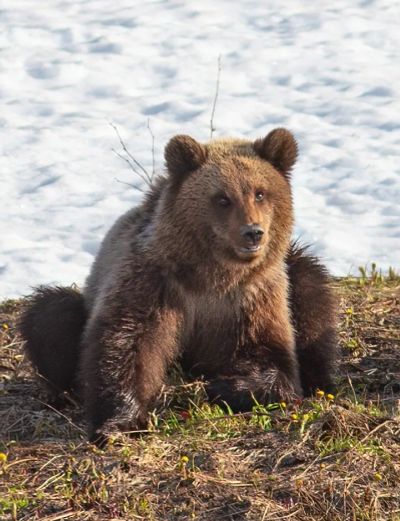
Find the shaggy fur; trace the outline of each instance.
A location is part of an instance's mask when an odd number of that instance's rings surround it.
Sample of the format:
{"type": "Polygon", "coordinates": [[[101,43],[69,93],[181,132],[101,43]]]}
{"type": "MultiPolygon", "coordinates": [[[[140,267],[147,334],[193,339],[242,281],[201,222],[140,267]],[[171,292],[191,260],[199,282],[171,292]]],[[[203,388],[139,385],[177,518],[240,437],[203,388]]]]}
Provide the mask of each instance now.
{"type": "Polygon", "coordinates": [[[112,429],[133,430],[145,425],[148,409],[160,389],[167,369],[174,359],[180,358],[185,369],[195,375],[203,375],[207,380],[210,399],[227,403],[236,411],[252,408],[253,396],[262,402],[290,399],[330,385],[336,350],[335,326],[336,312],[325,269],[301,248],[290,245],[293,222],[290,173],[297,155],[296,142],[288,130],[277,129],[255,143],[239,140],[219,140],[203,145],[187,136],[176,136],[167,145],[165,154],[168,176],[159,178],[141,206],[122,216],[108,233],[97,256],[82,296],[70,295],[62,305],[75,307],[70,333],[59,327],[57,315],[63,314],[62,306],[53,294],[54,290],[37,294],[23,316],[21,329],[31,358],[41,374],[53,383],[74,381],[78,344],[81,350],[78,375],[91,440],[99,440],[112,429]],[[68,358],[61,371],[55,362],[64,352],[68,358]],[[76,326],[78,315],[82,319],[80,332],[76,326]],[[85,313],[88,318],[83,328],[85,313]]]}
{"type": "Polygon", "coordinates": [[[299,362],[301,382],[304,394],[309,397],[316,389],[324,389],[328,391],[333,389],[332,372],[337,354],[337,345],[336,322],[337,304],[333,294],[329,287],[329,278],[327,270],[319,263],[318,259],[308,254],[304,247],[294,245],[287,259],[289,278],[291,282],[290,303],[296,335],[296,351],[299,362]]]}
{"type": "Polygon", "coordinates": [[[80,342],[86,319],[86,312],[83,297],[75,288],[50,288],[42,287],[37,289],[36,293],[28,300],[20,322],[20,331],[25,341],[26,351],[32,363],[37,370],[54,403],[60,403],[63,393],[74,391],[77,385],[76,377],[80,353],[80,342]]]}

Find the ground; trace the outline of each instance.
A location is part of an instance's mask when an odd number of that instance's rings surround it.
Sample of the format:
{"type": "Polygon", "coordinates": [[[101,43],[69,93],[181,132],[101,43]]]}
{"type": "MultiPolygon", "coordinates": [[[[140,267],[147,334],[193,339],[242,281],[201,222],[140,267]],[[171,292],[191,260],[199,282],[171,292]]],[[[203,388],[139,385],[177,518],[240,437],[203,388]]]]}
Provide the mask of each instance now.
{"type": "Polygon", "coordinates": [[[101,520],[236,520],[273,521],[277,520],[400,521],[400,499],[398,491],[400,476],[400,355],[400,278],[392,271],[384,278],[374,269],[358,278],[337,279],[334,284],[340,298],[341,313],[340,336],[341,354],[335,395],[319,394],[303,403],[277,404],[267,408],[256,405],[252,414],[230,415],[206,404],[201,382],[191,383],[182,381],[177,368],[161,395],[152,417],[150,431],[132,438],[117,436],[103,452],[87,443],[78,407],[72,403],[61,412],[44,403],[45,397],[24,357],[14,326],[23,301],[5,301],[0,308],[0,519],[16,521],[101,520]]]}

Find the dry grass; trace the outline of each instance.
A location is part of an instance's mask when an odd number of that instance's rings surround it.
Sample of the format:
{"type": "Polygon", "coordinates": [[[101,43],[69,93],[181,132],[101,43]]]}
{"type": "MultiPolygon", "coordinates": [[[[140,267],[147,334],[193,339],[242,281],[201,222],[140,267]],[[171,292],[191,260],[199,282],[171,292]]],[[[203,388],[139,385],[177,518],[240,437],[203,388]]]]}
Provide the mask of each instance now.
{"type": "Polygon", "coordinates": [[[314,520],[345,521],[400,520],[400,426],[398,406],[400,395],[400,280],[394,276],[385,280],[374,272],[359,279],[343,279],[335,283],[340,296],[342,313],[341,336],[342,357],[338,375],[338,393],[332,401],[323,395],[299,405],[290,404],[269,408],[259,407],[253,414],[229,416],[205,403],[201,383],[172,385],[164,390],[152,419],[152,432],[133,439],[118,435],[104,452],[85,442],[84,427],[77,408],[72,406],[61,413],[44,404],[45,398],[22,355],[21,344],[15,333],[15,324],[21,302],[4,302],[0,310],[0,519],[24,521],[93,520],[255,520],[314,520]]]}

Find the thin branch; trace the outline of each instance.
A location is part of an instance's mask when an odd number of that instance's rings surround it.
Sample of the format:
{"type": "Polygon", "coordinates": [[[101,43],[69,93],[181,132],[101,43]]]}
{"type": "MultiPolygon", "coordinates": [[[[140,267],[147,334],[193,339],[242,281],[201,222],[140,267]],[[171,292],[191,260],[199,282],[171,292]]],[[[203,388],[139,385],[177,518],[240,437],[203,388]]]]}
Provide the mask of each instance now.
{"type": "MultiPolygon", "coordinates": [[[[148,183],[151,187],[152,181],[151,177],[147,171],[139,161],[130,153],[125,144],[117,128],[113,123],[109,122],[110,126],[114,129],[119,140],[121,146],[123,150],[134,164],[143,172],[144,178],[141,178],[146,181],[147,185],[148,183]]],[[[131,165],[131,168],[135,171],[132,167],[131,165]]],[[[126,158],[123,159],[127,160],[126,158]]],[[[119,156],[122,157],[124,156],[119,156]]]]}
{"type": "Polygon", "coordinates": [[[118,157],[127,163],[131,169],[144,183],[148,184],[149,182],[147,178],[142,173],[137,170],[132,162],[114,149],[112,149],[112,152],[118,157]]]}
{"type": "Polygon", "coordinates": [[[210,121],[210,138],[211,140],[213,136],[213,132],[216,130],[214,126],[214,118],[216,107],[217,100],[219,92],[220,81],[221,65],[221,55],[219,55],[218,58],[218,62],[216,86],[215,94],[213,102],[212,111],[210,121]]]}
{"type": "Polygon", "coordinates": [[[128,183],[121,180],[115,177],[114,176],[114,180],[119,183],[128,186],[137,190],[143,193],[145,193],[145,191],[140,188],[140,187],[133,184],[128,183]]]}
{"type": "Polygon", "coordinates": [[[67,416],[57,409],[50,404],[43,401],[37,398],[34,398],[35,400],[44,406],[48,408],[64,419],[72,426],[77,430],[82,433],[85,434],[85,430],[80,427],[76,424],[67,416]]]}
{"type": "Polygon", "coordinates": [[[150,118],[148,118],[147,125],[148,130],[150,134],[152,141],[152,167],[151,182],[153,181],[155,174],[155,138],[150,125],[150,118]]]}
{"type": "Polygon", "coordinates": [[[111,127],[115,130],[116,133],[122,147],[125,152],[128,156],[134,163],[138,167],[142,170],[143,174],[150,180],[150,177],[147,171],[142,165],[139,161],[137,161],[135,157],[130,153],[125,144],[117,128],[114,124],[110,122],[111,127]]]}

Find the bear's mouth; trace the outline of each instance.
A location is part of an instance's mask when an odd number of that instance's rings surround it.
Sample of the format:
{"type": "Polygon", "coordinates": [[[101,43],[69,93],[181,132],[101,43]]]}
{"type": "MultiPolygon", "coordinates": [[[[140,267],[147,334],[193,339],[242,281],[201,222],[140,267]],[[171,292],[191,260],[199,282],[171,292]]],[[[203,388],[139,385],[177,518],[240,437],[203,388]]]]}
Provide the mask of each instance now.
{"type": "Polygon", "coordinates": [[[256,245],[252,245],[244,246],[236,248],[236,253],[239,258],[245,260],[249,260],[253,259],[258,256],[262,249],[261,245],[257,244],[256,245]]]}
{"type": "Polygon", "coordinates": [[[244,247],[240,247],[239,250],[242,253],[253,253],[258,251],[262,248],[261,247],[260,245],[251,245],[244,247]]]}

